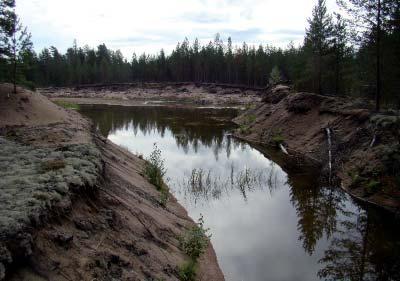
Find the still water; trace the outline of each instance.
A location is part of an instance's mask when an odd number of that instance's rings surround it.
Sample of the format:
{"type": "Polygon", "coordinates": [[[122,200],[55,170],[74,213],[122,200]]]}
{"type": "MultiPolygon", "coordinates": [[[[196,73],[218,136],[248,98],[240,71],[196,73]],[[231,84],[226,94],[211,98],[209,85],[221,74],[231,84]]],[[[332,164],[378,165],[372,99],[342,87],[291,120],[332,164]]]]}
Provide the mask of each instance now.
{"type": "Polygon", "coordinates": [[[211,239],[221,267],[227,280],[237,281],[282,280],[310,281],[315,280],[400,280],[400,226],[389,215],[359,205],[339,189],[318,184],[318,175],[311,173],[287,172],[260,152],[244,142],[228,137],[234,125],[228,121],[238,113],[235,109],[196,108],[159,106],[155,107],[96,106],[81,106],[81,112],[92,119],[102,134],[115,143],[146,157],[152,152],[154,142],[161,149],[167,171],[168,185],[181,204],[187,209],[190,216],[196,220],[202,215],[212,235],[211,239]]]}

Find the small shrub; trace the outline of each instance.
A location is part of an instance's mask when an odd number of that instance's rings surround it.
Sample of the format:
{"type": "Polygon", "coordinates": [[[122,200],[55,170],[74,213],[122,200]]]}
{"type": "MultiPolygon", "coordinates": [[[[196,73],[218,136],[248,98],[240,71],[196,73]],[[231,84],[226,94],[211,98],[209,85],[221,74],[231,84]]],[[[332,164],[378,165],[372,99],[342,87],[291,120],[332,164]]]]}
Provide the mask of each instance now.
{"type": "Polygon", "coordinates": [[[210,230],[208,228],[204,228],[204,220],[202,214],[198,221],[197,225],[193,226],[181,239],[181,247],[186,254],[195,262],[204,252],[207,247],[209,239],[212,236],[206,233],[210,230]]]}
{"type": "Polygon", "coordinates": [[[250,132],[250,130],[248,126],[246,125],[241,125],[239,129],[239,133],[245,135],[249,134],[250,132]]]}
{"type": "Polygon", "coordinates": [[[165,187],[163,187],[160,191],[160,197],[159,204],[160,202],[161,206],[166,207],[167,201],[168,203],[169,196],[169,192],[167,188],[165,187]]]}
{"type": "Polygon", "coordinates": [[[277,133],[277,134],[273,136],[271,140],[274,145],[277,146],[278,146],[284,142],[284,137],[279,133],[277,133]]]}
{"type": "Polygon", "coordinates": [[[145,165],[144,172],[144,173],[152,184],[160,191],[163,187],[163,178],[166,173],[166,169],[164,165],[164,159],[162,159],[161,154],[161,150],[156,146],[158,145],[154,144],[153,149],[145,165]]]}
{"type": "Polygon", "coordinates": [[[249,114],[247,117],[247,123],[250,124],[255,122],[256,120],[256,116],[253,114],[249,114]]]}
{"type": "Polygon", "coordinates": [[[367,184],[366,189],[367,193],[369,194],[373,194],[377,192],[378,191],[379,191],[381,184],[379,181],[372,180],[367,184]]]}
{"type": "Polygon", "coordinates": [[[179,280],[184,281],[194,281],[196,276],[197,266],[195,261],[191,260],[188,260],[190,261],[184,263],[183,265],[179,267],[179,280]]]}

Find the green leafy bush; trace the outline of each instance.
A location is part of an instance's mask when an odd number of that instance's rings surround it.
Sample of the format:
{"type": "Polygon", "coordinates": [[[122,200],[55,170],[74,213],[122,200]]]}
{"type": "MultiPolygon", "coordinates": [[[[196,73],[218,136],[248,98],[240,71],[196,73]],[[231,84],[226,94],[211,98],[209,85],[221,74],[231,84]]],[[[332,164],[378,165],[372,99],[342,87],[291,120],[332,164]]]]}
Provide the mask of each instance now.
{"type": "Polygon", "coordinates": [[[162,159],[161,155],[161,151],[157,146],[155,142],[153,149],[153,150],[150,155],[146,160],[147,160],[146,165],[145,163],[144,173],[152,184],[160,191],[163,187],[164,183],[163,182],[163,178],[166,173],[166,169],[164,165],[164,159],[162,159]]]}
{"type": "Polygon", "coordinates": [[[198,221],[197,225],[193,226],[181,239],[181,247],[186,254],[193,260],[196,261],[204,252],[207,247],[209,239],[212,236],[206,233],[210,230],[208,228],[204,228],[204,220],[202,214],[198,221]]]}

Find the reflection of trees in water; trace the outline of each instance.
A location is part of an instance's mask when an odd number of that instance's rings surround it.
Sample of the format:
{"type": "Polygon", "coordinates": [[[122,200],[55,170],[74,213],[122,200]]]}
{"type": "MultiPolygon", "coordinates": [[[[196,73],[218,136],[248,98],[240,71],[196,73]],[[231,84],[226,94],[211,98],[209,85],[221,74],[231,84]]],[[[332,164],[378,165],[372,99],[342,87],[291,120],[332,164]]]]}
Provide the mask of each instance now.
{"type": "Polygon", "coordinates": [[[365,211],[361,209],[350,211],[350,207],[356,209],[353,204],[344,204],[349,201],[347,195],[337,188],[321,187],[316,182],[309,178],[296,177],[295,175],[289,175],[291,201],[297,212],[298,220],[299,239],[302,241],[305,251],[312,254],[318,241],[325,235],[332,242],[319,263],[324,267],[317,273],[322,280],[400,280],[400,227],[399,222],[393,223],[393,218],[385,219],[385,214],[376,210],[369,210],[365,211]]]}
{"type": "Polygon", "coordinates": [[[207,147],[211,147],[216,159],[225,145],[227,156],[230,157],[231,149],[241,145],[240,142],[224,137],[226,131],[233,128],[233,124],[228,121],[237,114],[235,109],[202,109],[167,107],[124,107],[102,106],[95,106],[93,107],[82,107],[81,111],[87,116],[91,118],[96,126],[104,136],[115,133],[118,130],[132,130],[136,136],[138,129],[145,135],[155,132],[159,133],[163,138],[166,131],[170,130],[178,146],[187,153],[191,147],[197,153],[200,144],[207,147]]]}
{"type": "Polygon", "coordinates": [[[289,184],[291,187],[290,193],[291,201],[296,210],[298,218],[298,229],[300,233],[299,240],[303,242],[303,247],[308,254],[313,254],[316,244],[324,235],[328,238],[332,235],[336,228],[336,220],[337,212],[343,208],[343,192],[331,187],[321,187],[316,180],[309,177],[296,177],[298,178],[289,177],[289,184]]]}
{"type": "Polygon", "coordinates": [[[368,211],[348,212],[343,214],[343,219],[341,219],[339,228],[334,235],[329,248],[325,251],[325,255],[319,262],[325,266],[318,273],[319,277],[331,280],[400,280],[400,249],[399,234],[400,234],[398,222],[385,222],[381,212],[378,216],[373,209],[368,211]]]}
{"type": "Polygon", "coordinates": [[[245,168],[242,170],[236,170],[235,166],[231,162],[229,174],[224,175],[216,174],[211,170],[194,169],[188,174],[185,175],[182,181],[177,183],[182,186],[181,190],[183,190],[185,198],[191,200],[195,203],[221,199],[222,196],[229,196],[234,190],[239,191],[245,201],[247,200],[247,193],[257,190],[263,190],[267,188],[272,193],[277,188],[278,182],[277,173],[272,162],[270,169],[255,169],[245,168]]]}

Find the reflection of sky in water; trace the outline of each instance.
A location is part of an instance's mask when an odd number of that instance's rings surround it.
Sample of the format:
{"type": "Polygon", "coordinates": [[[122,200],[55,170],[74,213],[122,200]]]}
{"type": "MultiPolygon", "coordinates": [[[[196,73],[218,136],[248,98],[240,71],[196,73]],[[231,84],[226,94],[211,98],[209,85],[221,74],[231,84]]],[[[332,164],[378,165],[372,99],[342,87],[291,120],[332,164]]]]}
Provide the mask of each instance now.
{"type": "Polygon", "coordinates": [[[321,187],[312,175],[287,174],[278,166],[245,143],[223,136],[233,125],[222,121],[220,117],[233,118],[232,112],[217,110],[159,107],[159,108],[83,106],[83,112],[93,120],[100,131],[112,141],[146,157],[152,152],[154,142],[160,147],[167,170],[168,184],[179,201],[188,211],[190,216],[196,220],[203,213],[206,226],[211,229],[213,244],[221,267],[228,281],[289,280],[318,280],[319,273],[322,280],[350,280],[350,275],[356,280],[377,280],[379,276],[388,276],[387,280],[400,280],[399,262],[400,248],[400,227],[389,217],[371,208],[365,210],[337,188],[321,187]],[[222,179],[205,188],[195,189],[187,184],[193,169],[202,169],[205,176],[209,171],[212,179],[222,179]],[[244,186],[229,181],[233,165],[236,176],[248,170],[262,180],[244,186]]]}
{"type": "Polygon", "coordinates": [[[306,254],[298,240],[297,219],[296,211],[289,202],[289,188],[286,184],[286,175],[281,168],[266,158],[258,151],[243,143],[232,145],[229,158],[226,151],[227,138],[224,138],[222,148],[216,156],[214,149],[200,144],[196,153],[191,146],[186,153],[178,145],[170,131],[166,130],[164,138],[155,130],[145,135],[139,130],[135,136],[130,128],[123,128],[108,136],[110,140],[129,149],[133,152],[139,152],[146,156],[150,154],[153,148],[152,144],[156,143],[161,150],[167,169],[167,175],[170,179],[169,186],[175,195],[188,211],[190,216],[195,219],[203,213],[206,224],[211,230],[213,244],[217,254],[220,265],[226,276],[227,280],[315,280],[319,267],[317,262],[326,243],[321,239],[322,247],[316,247],[315,253],[311,256],[306,254]],[[194,168],[201,168],[223,178],[229,177],[230,170],[232,164],[237,169],[241,170],[245,168],[264,170],[268,173],[273,169],[277,187],[271,195],[268,188],[258,189],[248,192],[246,202],[238,190],[232,190],[228,197],[223,196],[219,199],[203,202],[194,202],[185,198],[179,184],[194,168]]]}

